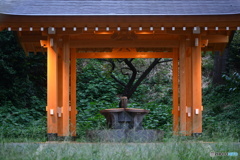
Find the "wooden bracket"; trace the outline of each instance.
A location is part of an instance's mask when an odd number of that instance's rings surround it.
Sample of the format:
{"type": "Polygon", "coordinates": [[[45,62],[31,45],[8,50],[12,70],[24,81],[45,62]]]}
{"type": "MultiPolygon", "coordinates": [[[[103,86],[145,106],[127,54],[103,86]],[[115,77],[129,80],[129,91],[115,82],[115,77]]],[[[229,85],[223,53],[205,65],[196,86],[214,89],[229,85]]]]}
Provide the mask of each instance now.
{"type": "Polygon", "coordinates": [[[58,107],[57,109],[58,117],[61,117],[62,111],[62,107],[58,107]]]}
{"type": "Polygon", "coordinates": [[[197,26],[193,28],[193,34],[200,34],[201,33],[200,28],[201,27],[197,26]]]}
{"type": "Polygon", "coordinates": [[[54,115],[54,109],[50,109],[50,114],[51,116],[54,115]]]}
{"type": "Polygon", "coordinates": [[[197,38],[195,38],[195,47],[199,46],[199,39],[197,38]]]}
{"type": "Polygon", "coordinates": [[[47,48],[47,40],[40,40],[40,43],[43,48],[47,48]]]}
{"type": "Polygon", "coordinates": [[[187,111],[188,117],[191,117],[191,112],[192,108],[191,107],[187,107],[187,111]]]}
{"type": "Polygon", "coordinates": [[[195,114],[198,115],[199,113],[199,109],[195,109],[195,114]]]}
{"type": "Polygon", "coordinates": [[[54,42],[53,38],[50,38],[50,45],[49,43],[50,47],[52,47],[54,46],[54,42]]]}
{"type": "Polygon", "coordinates": [[[204,40],[201,40],[201,47],[205,47],[208,46],[208,39],[204,40]]]}

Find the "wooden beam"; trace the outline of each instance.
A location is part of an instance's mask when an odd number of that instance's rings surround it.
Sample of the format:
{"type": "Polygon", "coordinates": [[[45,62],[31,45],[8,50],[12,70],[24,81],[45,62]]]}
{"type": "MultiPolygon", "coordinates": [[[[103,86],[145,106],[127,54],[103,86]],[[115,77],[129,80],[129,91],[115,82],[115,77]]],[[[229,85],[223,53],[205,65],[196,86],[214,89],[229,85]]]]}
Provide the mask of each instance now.
{"type": "Polygon", "coordinates": [[[187,73],[186,66],[186,37],[182,36],[181,39],[179,48],[180,66],[180,134],[184,136],[186,135],[186,102],[186,71],[187,73]]]}
{"type": "Polygon", "coordinates": [[[4,27],[0,25],[0,31],[3,31],[5,28],[4,27]]]}
{"type": "Polygon", "coordinates": [[[58,56],[54,49],[51,47],[50,46],[50,38],[48,38],[48,42],[47,51],[48,52],[47,57],[47,110],[47,126],[48,140],[52,140],[55,138],[56,138],[58,130],[57,123],[58,123],[57,119],[57,115],[58,99],[57,100],[58,94],[58,90],[57,69],[58,71],[57,64],[57,58],[58,56]]]}
{"type": "Polygon", "coordinates": [[[192,54],[191,47],[189,47],[187,48],[186,61],[186,105],[187,109],[186,107],[187,112],[186,119],[186,127],[187,133],[185,133],[189,136],[192,135],[192,112],[191,114],[192,106],[192,58],[191,60],[192,54]]]}
{"type": "Polygon", "coordinates": [[[173,73],[173,77],[171,78],[173,78],[172,82],[173,88],[173,112],[172,110],[173,118],[173,133],[174,135],[178,135],[179,129],[179,109],[178,111],[179,103],[179,86],[178,82],[179,84],[178,78],[179,80],[178,75],[179,71],[178,70],[179,64],[178,66],[179,58],[179,52],[176,48],[174,51],[173,64],[173,69],[172,67],[173,73]]]}
{"type": "Polygon", "coordinates": [[[23,36],[19,37],[19,40],[24,43],[27,42],[40,42],[40,40],[47,40],[47,36],[33,35],[29,35],[27,36],[23,36]]]}
{"type": "Polygon", "coordinates": [[[62,47],[58,46],[58,68],[57,72],[58,80],[58,111],[57,109],[58,115],[57,114],[58,118],[58,136],[62,136],[63,134],[63,112],[62,114],[63,108],[63,79],[63,67],[62,63],[63,59],[63,51],[62,47]]]}
{"type": "MultiPolygon", "coordinates": [[[[193,134],[201,134],[202,132],[202,79],[201,60],[201,46],[199,45],[200,46],[192,47],[192,105],[193,103],[192,110],[193,121],[192,124],[193,134]]],[[[200,42],[201,38],[200,36],[199,36],[194,37],[199,39],[200,42]]]]}
{"type": "Polygon", "coordinates": [[[88,52],[84,53],[78,53],[76,54],[76,58],[172,58],[174,57],[174,53],[170,52],[88,52]]]}
{"type": "Polygon", "coordinates": [[[71,99],[71,103],[70,120],[70,134],[72,137],[76,137],[76,116],[77,112],[76,107],[76,77],[77,79],[76,74],[76,51],[73,49],[71,49],[71,83],[70,81],[71,85],[71,93],[70,91],[71,97],[70,95],[71,99]]]}
{"type": "Polygon", "coordinates": [[[177,48],[179,44],[179,41],[177,40],[118,40],[120,41],[114,40],[95,40],[89,39],[87,40],[71,40],[70,43],[70,47],[73,48],[108,48],[106,47],[113,48],[135,48],[140,47],[144,48],[145,47],[150,47],[148,48],[154,47],[158,48],[160,47],[164,47],[168,48],[169,47],[173,48],[177,48]]]}
{"type": "Polygon", "coordinates": [[[203,35],[202,40],[208,40],[208,43],[228,43],[229,41],[229,36],[223,35],[206,35],[208,36],[204,36],[203,35]]]}
{"type": "Polygon", "coordinates": [[[213,51],[218,51],[223,52],[226,47],[227,44],[214,44],[212,45],[213,47],[213,51]]]}
{"type": "Polygon", "coordinates": [[[70,92],[69,83],[70,85],[69,80],[70,57],[69,39],[69,37],[67,36],[63,38],[63,53],[62,68],[63,66],[62,73],[62,79],[63,89],[62,93],[63,93],[62,99],[63,103],[62,101],[63,107],[62,105],[63,128],[63,134],[58,136],[62,136],[65,137],[70,135],[69,132],[69,112],[70,108],[69,103],[69,99],[70,95],[69,94],[70,92]]]}

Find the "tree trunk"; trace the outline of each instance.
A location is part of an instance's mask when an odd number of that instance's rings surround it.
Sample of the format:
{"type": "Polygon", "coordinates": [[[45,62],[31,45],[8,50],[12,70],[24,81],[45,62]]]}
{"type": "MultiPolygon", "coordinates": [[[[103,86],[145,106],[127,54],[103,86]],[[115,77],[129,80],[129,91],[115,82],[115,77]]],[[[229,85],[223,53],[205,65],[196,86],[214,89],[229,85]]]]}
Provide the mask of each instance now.
{"type": "Polygon", "coordinates": [[[214,62],[213,75],[213,79],[212,83],[215,85],[219,85],[224,83],[224,79],[222,77],[223,74],[226,73],[226,65],[228,53],[228,48],[225,48],[224,52],[222,54],[220,51],[216,51],[214,54],[214,62]]]}

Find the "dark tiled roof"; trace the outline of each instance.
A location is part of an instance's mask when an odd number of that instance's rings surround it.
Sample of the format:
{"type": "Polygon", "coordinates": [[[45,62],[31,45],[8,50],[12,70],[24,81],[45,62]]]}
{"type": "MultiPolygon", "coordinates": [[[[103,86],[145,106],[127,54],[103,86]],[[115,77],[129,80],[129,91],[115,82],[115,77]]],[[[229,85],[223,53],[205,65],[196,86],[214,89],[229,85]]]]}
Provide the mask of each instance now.
{"type": "Polygon", "coordinates": [[[93,0],[29,0],[0,0],[0,13],[4,14],[17,15],[221,15],[236,14],[240,14],[240,0],[93,0]]]}

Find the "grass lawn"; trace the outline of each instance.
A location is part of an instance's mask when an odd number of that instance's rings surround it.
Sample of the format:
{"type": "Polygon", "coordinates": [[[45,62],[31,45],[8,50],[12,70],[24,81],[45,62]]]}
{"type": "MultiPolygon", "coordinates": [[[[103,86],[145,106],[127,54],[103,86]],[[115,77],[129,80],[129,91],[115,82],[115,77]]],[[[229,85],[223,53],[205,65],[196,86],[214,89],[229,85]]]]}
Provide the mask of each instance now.
{"type": "Polygon", "coordinates": [[[90,143],[68,142],[51,142],[39,143],[35,142],[15,143],[10,143],[0,142],[0,159],[3,160],[67,160],[137,160],[197,160],[224,159],[222,160],[230,159],[239,160],[240,156],[219,156],[211,157],[209,152],[236,152],[240,155],[240,143],[226,142],[217,142],[215,143],[198,141],[192,140],[194,141],[174,140],[172,139],[167,142],[153,143],[90,143]]]}

